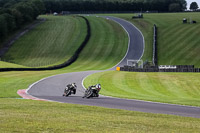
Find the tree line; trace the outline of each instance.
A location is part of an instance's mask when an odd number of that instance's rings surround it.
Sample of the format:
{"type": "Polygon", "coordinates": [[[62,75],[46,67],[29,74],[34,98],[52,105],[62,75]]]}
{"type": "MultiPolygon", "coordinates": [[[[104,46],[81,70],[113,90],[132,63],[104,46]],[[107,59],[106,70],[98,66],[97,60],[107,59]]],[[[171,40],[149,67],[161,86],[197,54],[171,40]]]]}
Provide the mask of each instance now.
{"type": "Polygon", "coordinates": [[[1,42],[10,34],[17,30],[17,29],[21,28],[21,26],[27,23],[29,23],[36,19],[38,15],[39,15],[45,11],[45,7],[43,1],[41,0],[0,0],[0,40],[1,42]]]}
{"type": "Polygon", "coordinates": [[[168,12],[171,11],[182,11],[186,9],[187,4],[185,0],[43,0],[46,8],[46,12],[50,13],[52,12],[71,11],[76,11],[80,12],[89,11],[142,11],[140,10],[147,11],[168,12]]]}

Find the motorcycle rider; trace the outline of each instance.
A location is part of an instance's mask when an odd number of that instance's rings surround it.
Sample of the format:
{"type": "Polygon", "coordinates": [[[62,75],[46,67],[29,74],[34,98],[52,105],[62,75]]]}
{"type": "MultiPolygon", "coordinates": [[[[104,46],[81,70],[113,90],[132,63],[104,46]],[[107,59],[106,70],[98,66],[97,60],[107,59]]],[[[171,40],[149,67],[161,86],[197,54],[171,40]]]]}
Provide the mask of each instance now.
{"type": "Polygon", "coordinates": [[[75,94],[76,94],[76,89],[77,87],[75,83],[71,83],[73,84],[68,84],[65,89],[64,92],[63,96],[66,96],[66,93],[68,89],[71,90],[72,93],[75,94]]]}
{"type": "Polygon", "coordinates": [[[71,83],[73,84],[68,84],[67,87],[74,92],[72,93],[75,94],[76,94],[76,89],[77,87],[75,83],[71,83]]]}
{"type": "Polygon", "coordinates": [[[99,91],[101,90],[101,85],[99,84],[97,84],[93,87],[92,88],[93,92],[96,97],[100,96],[99,95],[99,91]]]}
{"type": "MultiPolygon", "coordinates": [[[[92,97],[99,97],[99,92],[101,89],[101,85],[99,84],[95,84],[97,85],[93,85],[88,88],[89,91],[91,89],[93,93],[92,97]]],[[[87,96],[85,95],[84,95],[83,98],[87,96]]]]}

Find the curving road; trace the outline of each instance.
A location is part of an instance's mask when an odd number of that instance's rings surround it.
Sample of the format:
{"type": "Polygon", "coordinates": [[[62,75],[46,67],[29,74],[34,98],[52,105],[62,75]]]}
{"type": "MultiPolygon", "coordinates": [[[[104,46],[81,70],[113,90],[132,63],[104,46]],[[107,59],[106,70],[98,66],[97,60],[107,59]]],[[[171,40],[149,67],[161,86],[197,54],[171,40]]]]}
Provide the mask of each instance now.
{"type": "MultiPolygon", "coordinates": [[[[146,112],[153,113],[170,114],[182,116],[200,118],[200,108],[198,107],[185,106],[168,104],[150,102],[135,100],[122,99],[103,96],[98,97],[100,98],[87,99],[83,99],[82,97],[85,89],[82,85],[82,81],[83,81],[85,77],[94,73],[101,72],[103,71],[86,71],[82,72],[78,72],[62,74],[46,78],[39,81],[33,84],[27,91],[27,93],[33,96],[38,98],[43,99],[65,103],[79,104],[93,106],[99,106],[109,108],[122,109],[136,111],[146,112]],[[75,81],[78,87],[76,96],[62,97],[62,95],[65,87],[67,83],[71,83],[75,81]]],[[[127,59],[132,59],[137,60],[141,58],[143,54],[144,50],[144,38],[141,32],[132,24],[122,19],[117,18],[113,17],[106,17],[104,18],[112,20],[118,23],[126,30],[129,37],[129,47],[127,52],[125,56],[121,61],[121,62],[114,67],[108,70],[114,70],[116,66],[122,66],[126,64],[127,59]]]]}

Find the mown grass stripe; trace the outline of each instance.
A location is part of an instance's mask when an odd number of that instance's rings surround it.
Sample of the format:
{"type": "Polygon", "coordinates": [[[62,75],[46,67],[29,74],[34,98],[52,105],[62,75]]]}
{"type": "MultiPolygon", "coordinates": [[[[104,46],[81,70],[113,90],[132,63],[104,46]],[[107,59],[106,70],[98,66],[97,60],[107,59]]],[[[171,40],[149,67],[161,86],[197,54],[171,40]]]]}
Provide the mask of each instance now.
{"type": "Polygon", "coordinates": [[[27,34],[16,42],[16,48],[14,45],[10,50],[10,55],[8,52],[8,57],[7,55],[8,61],[12,54],[12,56],[16,61],[16,62],[20,63],[20,62],[25,65],[31,66],[32,64],[36,67],[36,63],[40,64],[43,66],[50,63],[53,64],[63,59],[68,60],[79,46],[84,39],[84,38],[86,34],[86,25],[84,25],[85,21],[80,19],[82,18],[66,17],[50,17],[42,16],[47,18],[47,21],[39,26],[34,30],[27,34]],[[81,24],[82,28],[80,28],[81,24]],[[82,36],[84,37],[80,37],[80,35],[82,36]],[[18,52],[18,48],[20,49],[18,52]],[[75,27],[79,26],[78,28],[75,27]],[[16,50],[16,55],[15,53],[16,50]]]}
{"type": "MultiPolygon", "coordinates": [[[[166,60],[170,61],[169,64],[176,64],[174,63],[180,64],[179,63],[177,59],[176,62],[172,61],[179,56],[182,56],[180,52],[184,52],[185,54],[189,52],[188,50],[184,51],[184,49],[190,45],[188,45],[186,46],[183,40],[187,41],[188,39],[188,42],[191,42],[190,38],[188,38],[188,33],[192,32],[196,28],[191,28],[186,31],[188,32],[184,32],[181,36],[181,37],[175,39],[171,38],[173,39],[166,39],[169,40],[164,42],[166,43],[163,43],[165,46],[168,45],[171,47],[166,47],[166,48],[160,45],[158,45],[160,50],[159,52],[158,50],[159,60],[161,62],[165,62],[166,60]],[[178,42],[182,42],[184,43],[179,44],[181,43],[178,42]],[[167,51],[169,52],[164,52],[167,51]],[[162,59],[164,60],[161,60],[162,59]]],[[[179,34],[179,33],[175,35],[173,36],[178,36],[179,34]]]]}
{"type": "Polygon", "coordinates": [[[92,32],[93,30],[92,35],[90,40],[85,49],[81,53],[80,58],[75,63],[70,66],[70,69],[74,69],[87,70],[96,68],[101,70],[110,68],[117,64],[123,57],[125,54],[127,49],[128,43],[128,37],[126,33],[121,26],[114,22],[103,18],[89,17],[87,17],[91,24],[92,32]],[[82,66],[87,66],[86,68],[82,66]]]}
{"type": "Polygon", "coordinates": [[[150,101],[169,103],[186,105],[199,106],[200,106],[200,88],[199,90],[200,81],[199,83],[200,78],[200,74],[198,73],[190,73],[189,75],[186,73],[141,73],[127,72],[107,71],[109,72],[104,72],[91,75],[85,79],[84,85],[88,86],[90,84],[94,84],[98,82],[98,83],[102,84],[102,90],[100,93],[104,95],[108,95],[116,97],[145,100],[150,101]]]}
{"type": "MultiPolygon", "coordinates": [[[[194,64],[190,64],[193,59],[194,56],[192,56],[193,54],[193,49],[195,49],[195,43],[191,43],[193,44],[188,45],[185,47],[181,48],[180,52],[178,52],[176,56],[173,56],[175,57],[171,60],[174,62],[182,62],[182,64],[186,64],[187,61],[187,64],[193,65],[194,64]],[[192,54],[190,57],[188,56],[191,52],[192,54]],[[184,57],[186,58],[183,58],[184,57]]],[[[192,42],[192,39],[189,41],[192,42]]]]}
{"type": "Polygon", "coordinates": [[[70,65],[71,64],[75,61],[76,61],[80,53],[88,42],[90,38],[91,34],[91,29],[89,21],[84,17],[83,16],[79,16],[85,20],[87,27],[87,34],[84,40],[79,47],[75,52],[72,57],[68,60],[61,64],[47,67],[39,68],[1,68],[0,71],[29,71],[27,70],[32,71],[36,71],[51,70],[60,69],[70,65]]]}

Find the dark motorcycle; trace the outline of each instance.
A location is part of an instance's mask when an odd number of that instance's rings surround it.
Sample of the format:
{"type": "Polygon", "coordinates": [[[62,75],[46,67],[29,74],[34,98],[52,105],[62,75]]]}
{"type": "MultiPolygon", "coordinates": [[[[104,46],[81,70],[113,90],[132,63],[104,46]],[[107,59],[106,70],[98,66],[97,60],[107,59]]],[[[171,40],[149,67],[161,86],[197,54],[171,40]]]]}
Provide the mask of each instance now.
{"type": "Polygon", "coordinates": [[[101,90],[101,86],[102,85],[98,84],[94,86],[89,86],[88,89],[85,90],[85,93],[83,97],[84,98],[98,97],[99,97],[99,91],[101,90]]]}
{"type": "Polygon", "coordinates": [[[64,92],[63,96],[67,96],[66,97],[72,94],[76,94],[77,85],[76,87],[75,83],[71,83],[73,84],[68,84],[64,90],[64,92]]]}

